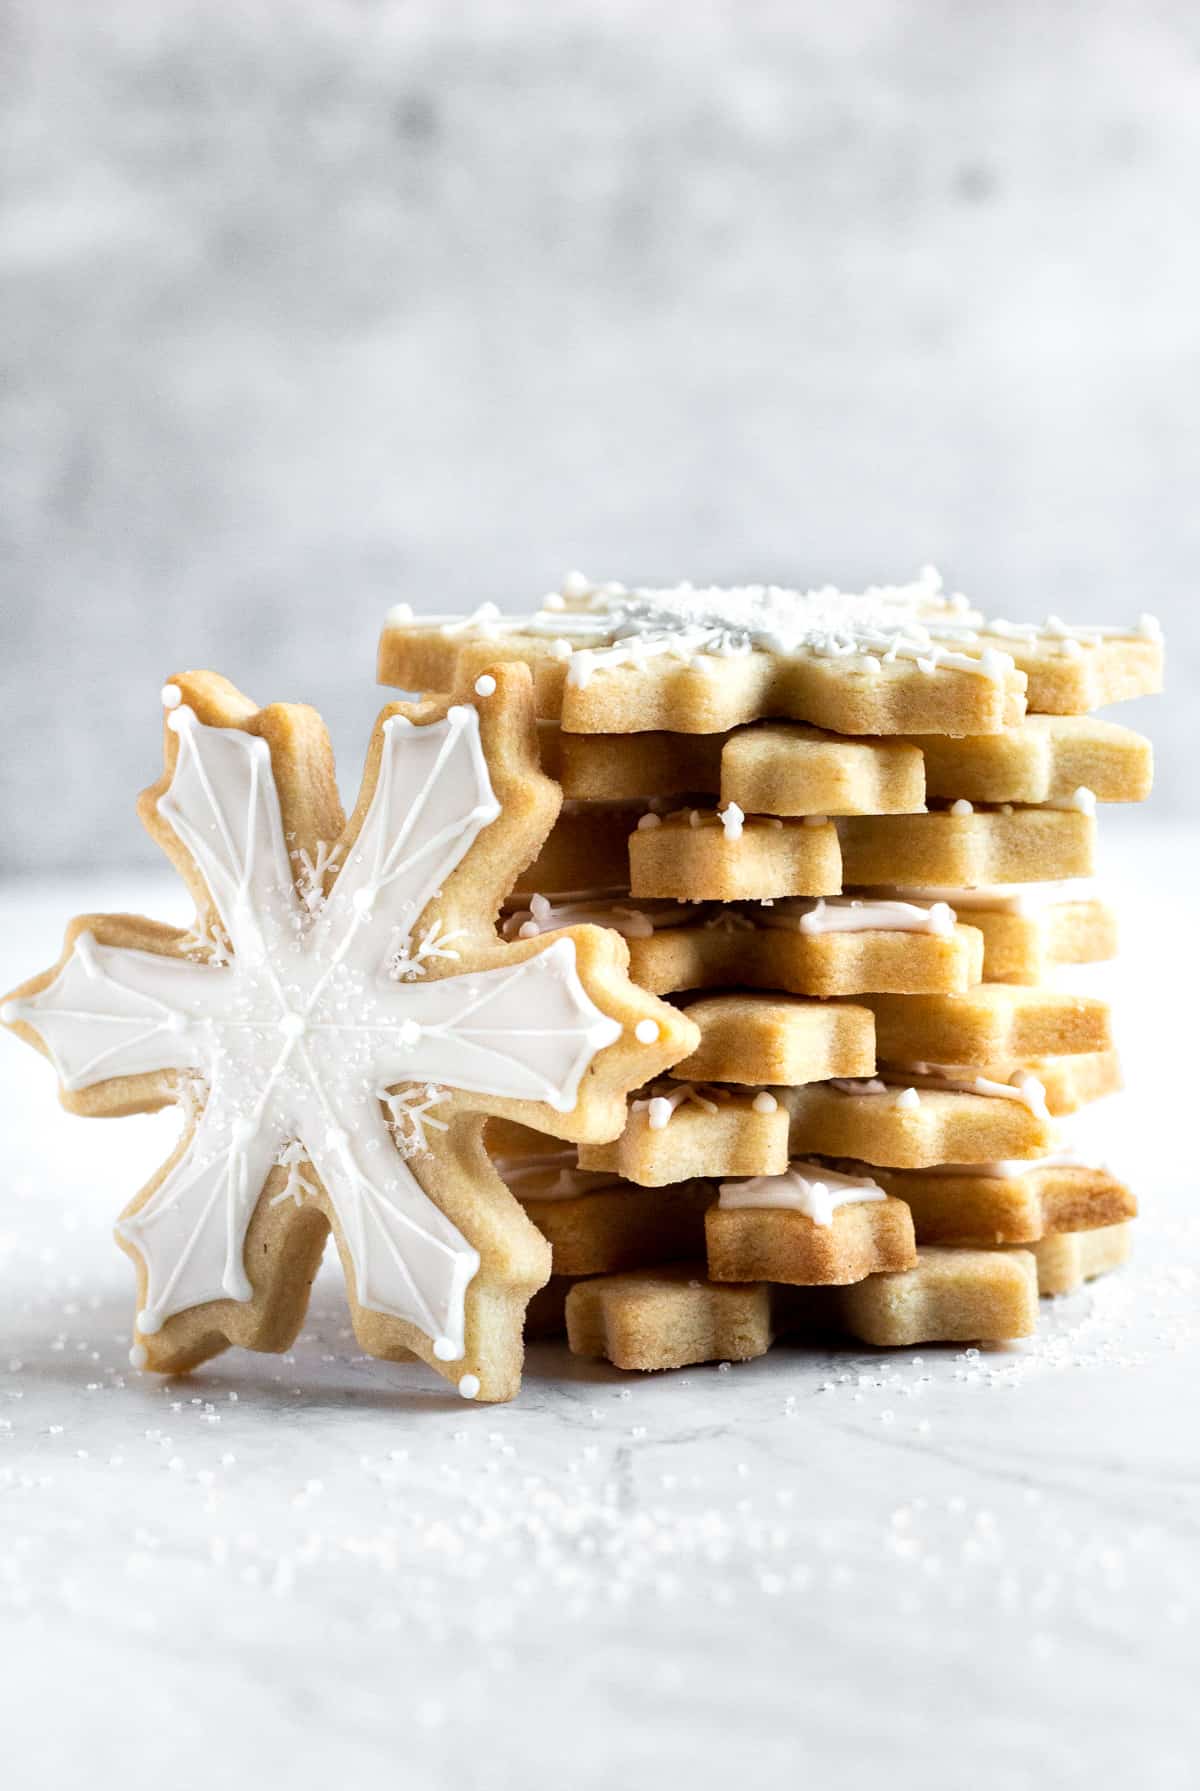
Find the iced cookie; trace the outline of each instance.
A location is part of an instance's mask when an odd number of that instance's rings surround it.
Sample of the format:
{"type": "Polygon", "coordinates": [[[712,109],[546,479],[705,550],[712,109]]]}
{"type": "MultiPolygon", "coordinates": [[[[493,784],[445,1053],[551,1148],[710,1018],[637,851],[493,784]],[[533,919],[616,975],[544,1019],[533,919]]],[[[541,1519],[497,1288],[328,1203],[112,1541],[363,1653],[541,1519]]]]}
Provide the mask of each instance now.
{"type": "Polygon", "coordinates": [[[166,772],[139,804],[144,823],[186,880],[198,913],[188,933],[129,916],[86,916],[72,924],[61,963],[8,998],[2,1020],[52,1060],[67,1107],[81,1114],[125,1114],[178,1103],[188,1117],[178,1150],[125,1211],[117,1233],[139,1276],[135,1365],[178,1372],[233,1344],[279,1351],[296,1335],[328,1230],[337,1238],[356,1333],[364,1350],[387,1358],[417,1353],[468,1397],[509,1398],[519,1383],[523,1307],[549,1272],[549,1249],[490,1167],[481,1140],[484,1114],[499,1114],[572,1139],[610,1135],[623,1123],[625,1092],[699,1042],[690,1021],[629,983],[625,943],[611,930],[575,928],[548,940],[501,943],[492,924],[502,898],[552,825],[559,793],[538,769],[528,673],[507,665],[480,677],[471,704],[388,707],[377,722],[356,810],[343,818],[325,729],[312,709],[281,704],[261,710],[215,674],[187,674],[164,687],[166,772]]]}

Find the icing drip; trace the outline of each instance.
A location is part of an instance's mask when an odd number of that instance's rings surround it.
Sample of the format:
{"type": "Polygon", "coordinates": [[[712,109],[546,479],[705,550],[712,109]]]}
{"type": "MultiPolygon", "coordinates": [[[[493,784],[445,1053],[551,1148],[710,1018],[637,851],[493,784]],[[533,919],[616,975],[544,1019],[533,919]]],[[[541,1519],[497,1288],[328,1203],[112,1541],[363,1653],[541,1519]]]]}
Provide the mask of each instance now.
{"type": "Polygon", "coordinates": [[[845,1205],[883,1200],[888,1197],[878,1184],[864,1175],[847,1175],[818,1164],[794,1159],[783,1174],[719,1183],[719,1207],[725,1210],[753,1208],[784,1208],[798,1211],[823,1228],[831,1225],[835,1210],[845,1205]]]}
{"type": "Polygon", "coordinates": [[[454,1089],[573,1110],[581,1078],[597,1052],[619,1037],[622,1027],[595,1007],[580,981],[569,937],[516,964],[410,982],[387,974],[420,975],[431,957],[450,957],[445,935],[411,935],[426,906],[498,813],[472,707],[452,707],[443,720],[420,728],[395,715],[384,722],[378,780],[365,816],[328,893],[312,902],[317,871],[295,883],[267,742],[242,730],[208,727],[181,701],[167,711],[179,747],[172,779],[157,808],[204,878],[229,953],[225,962],[204,962],[103,944],[84,931],[52,984],[10,1008],[38,1033],[68,1092],[116,1077],[181,1071],[180,1100],[200,1077],[208,1088],[183,1152],[120,1230],[144,1261],[148,1288],[137,1326],[148,1335],[177,1313],[216,1299],[253,1297],[243,1258],[246,1232],[266,1178],[277,1164],[289,1172],[283,1197],[300,1203],[321,1187],[340,1222],[360,1304],[414,1324],[432,1338],[441,1360],[464,1354],[465,1293],[480,1263],[477,1252],[426,1194],[404,1160],[426,1147],[425,1128],[444,1124],[430,1113],[454,1089]]]}
{"type": "Polygon", "coordinates": [[[1085,786],[1078,786],[1069,797],[1047,803],[1047,807],[1063,810],[1076,811],[1088,816],[1095,816],[1097,808],[1097,799],[1095,793],[1085,786]]]}

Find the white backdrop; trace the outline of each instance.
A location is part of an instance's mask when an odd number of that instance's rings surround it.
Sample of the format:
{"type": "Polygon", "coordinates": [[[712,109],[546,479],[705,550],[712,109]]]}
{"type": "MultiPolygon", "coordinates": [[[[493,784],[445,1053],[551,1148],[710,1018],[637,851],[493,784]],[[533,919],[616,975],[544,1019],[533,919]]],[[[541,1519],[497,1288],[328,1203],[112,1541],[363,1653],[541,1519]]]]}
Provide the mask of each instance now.
{"type": "MultiPolygon", "coordinates": [[[[0,850],[7,870],[129,860],[145,853],[131,799],[158,769],[157,687],[173,668],[217,665],[261,698],[304,697],[329,713],[351,785],[371,715],[374,632],[388,601],[434,606],[534,597],[573,563],[606,577],[857,581],[903,575],[927,559],[994,612],[1114,620],[1156,609],[1169,627],[1176,692],[1200,660],[1191,586],[1200,545],[1197,373],[1200,303],[1200,14],[1182,0],[964,6],[951,0],[859,0],[849,7],[730,1],[238,0],[236,7],[185,0],[7,0],[3,41],[5,202],[1,231],[5,592],[0,650],[0,850]]],[[[1176,700],[1127,712],[1160,740],[1159,812],[1179,814],[1190,799],[1191,706],[1176,700]]]]}

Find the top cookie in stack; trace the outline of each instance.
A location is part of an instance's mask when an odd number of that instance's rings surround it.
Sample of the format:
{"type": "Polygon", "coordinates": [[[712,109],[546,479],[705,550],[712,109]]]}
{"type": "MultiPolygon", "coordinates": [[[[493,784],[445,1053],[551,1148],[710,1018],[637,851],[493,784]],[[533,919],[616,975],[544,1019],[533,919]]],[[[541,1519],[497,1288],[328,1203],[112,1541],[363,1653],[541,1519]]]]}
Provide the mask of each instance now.
{"type": "Polygon", "coordinates": [[[1161,633],[1152,617],[1131,629],[1070,627],[1051,617],[1042,626],[984,619],[959,595],[944,595],[937,571],[927,567],[915,583],[851,595],[830,589],[801,593],[775,587],[640,589],[594,584],[575,573],[530,616],[505,619],[491,603],[462,618],[415,619],[404,605],[390,611],[379,648],[381,683],[463,694],[495,660],[521,659],[534,670],[539,713],[572,733],[621,733],[660,729],[709,734],[768,716],[804,721],[844,734],[992,734],[1031,714],[1077,715],[1114,701],[1155,691],[1161,684],[1161,633]]]}
{"type": "Polygon", "coordinates": [[[754,1354],[777,1326],[832,1326],[880,1342],[1016,1335],[1029,1328],[1040,1263],[1044,1291],[1120,1255],[1133,1197],[1082,1153],[1064,1152],[1053,1121],[1119,1085],[1105,1004],[1054,988],[1055,966],[1099,961],[1115,951],[1114,917],[1090,887],[1097,802],[1142,800],[1151,785],[1149,742],[1087,711],[1161,687],[1162,639],[1151,617],[1126,630],[985,620],[927,570],[914,584],[849,594],[771,588],[634,590],[572,578],[531,617],[505,619],[489,604],[468,618],[418,620],[394,610],[380,644],[383,682],[465,695],[498,660],[521,658],[534,669],[545,762],[567,797],[556,829],[515,896],[505,930],[526,936],[587,917],[625,933],[635,979],[687,1006],[703,1037],[693,1056],[633,1102],[623,1138],[552,1164],[512,1129],[493,1140],[526,1207],[551,1238],[559,1277],[638,1271],[631,1284],[572,1294],[574,1343],[636,1367],[731,1353],[726,1283],[750,1284],[758,1304],[737,1333],[754,1354]],[[644,1271],[698,1255],[706,1268],[644,1271]],[[1094,1231],[1090,1253],[1065,1246],[1094,1231]]]}

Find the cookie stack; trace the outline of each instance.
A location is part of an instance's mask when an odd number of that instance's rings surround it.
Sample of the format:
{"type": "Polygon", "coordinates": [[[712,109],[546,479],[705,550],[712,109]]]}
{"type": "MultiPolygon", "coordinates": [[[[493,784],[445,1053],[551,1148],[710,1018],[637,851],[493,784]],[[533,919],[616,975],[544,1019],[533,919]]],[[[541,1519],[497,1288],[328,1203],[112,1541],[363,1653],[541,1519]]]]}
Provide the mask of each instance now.
{"type": "Polygon", "coordinates": [[[389,616],[379,656],[383,682],[464,695],[506,659],[533,669],[544,765],[565,793],[558,823],[506,906],[502,932],[513,941],[592,921],[624,935],[634,981],[683,1009],[700,1030],[697,1049],[631,1098],[624,1132],[612,1143],[567,1146],[506,1120],[490,1121],[487,1142],[502,1176],[552,1246],[554,1277],[530,1307],[530,1333],[566,1332],[573,1350],[639,1370],[761,1355],[777,1337],[839,1334],[882,1345],[1012,1339],[1034,1331],[1038,1300],[1117,1266],[1127,1254],[1136,1198],[1087,1149],[1087,1106],[1121,1086],[1106,1003],[1060,986],[1059,967],[1108,960],[1116,950],[1114,915],[1092,886],[1097,804],[1144,799],[1152,781],[1150,743],[1089,711],[1161,687],[1162,639],[1151,617],[1128,629],[986,621],[928,571],[912,584],[851,594],[773,588],[632,590],[573,577],[532,616],[506,620],[492,606],[453,620],[389,616]]]}

